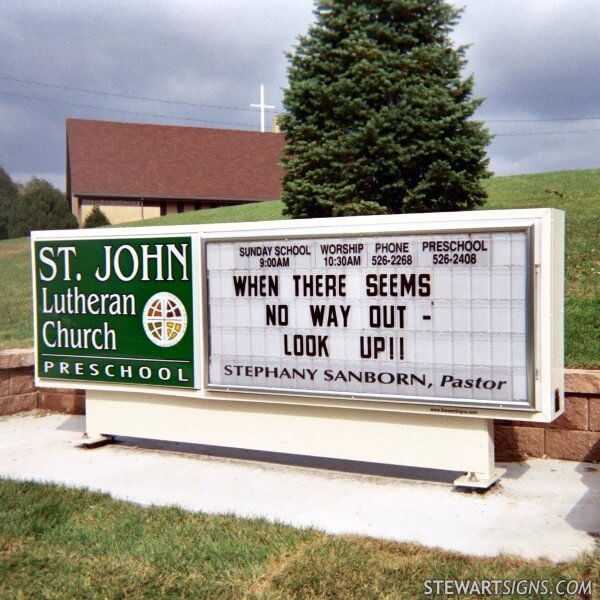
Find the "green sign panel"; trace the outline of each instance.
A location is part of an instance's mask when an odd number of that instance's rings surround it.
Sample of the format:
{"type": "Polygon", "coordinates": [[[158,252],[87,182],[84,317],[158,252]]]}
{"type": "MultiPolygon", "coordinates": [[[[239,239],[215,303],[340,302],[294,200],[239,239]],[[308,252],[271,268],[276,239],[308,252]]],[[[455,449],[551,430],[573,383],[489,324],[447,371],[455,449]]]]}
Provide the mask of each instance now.
{"type": "Polygon", "coordinates": [[[37,241],[33,244],[38,378],[46,379],[127,384],[144,384],[185,388],[194,388],[194,333],[192,253],[192,239],[189,235],[164,237],[85,239],[37,241]]]}

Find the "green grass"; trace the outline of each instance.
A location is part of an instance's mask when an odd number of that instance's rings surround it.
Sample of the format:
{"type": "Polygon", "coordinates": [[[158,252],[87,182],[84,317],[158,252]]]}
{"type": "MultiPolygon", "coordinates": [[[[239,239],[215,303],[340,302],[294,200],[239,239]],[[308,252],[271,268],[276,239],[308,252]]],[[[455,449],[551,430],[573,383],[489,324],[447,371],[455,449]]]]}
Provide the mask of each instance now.
{"type": "Polygon", "coordinates": [[[32,308],[31,273],[29,246],[29,238],[20,238],[0,241],[0,349],[15,348],[27,348],[32,346],[32,308]]]}
{"type": "MultiPolygon", "coordinates": [[[[589,580],[600,586],[600,550],[569,563],[556,565],[543,561],[529,561],[508,557],[480,559],[418,546],[357,537],[327,535],[314,530],[300,530],[259,520],[244,520],[229,516],[211,516],[190,513],[174,508],[142,508],[98,494],[54,486],[0,480],[0,598],[6,600],[47,598],[58,599],[121,599],[162,598],[219,599],[385,599],[410,600],[423,597],[425,581],[433,579],[459,579],[548,580],[551,585],[562,579],[589,580]]],[[[538,598],[538,595],[522,596],[491,596],[509,598],[538,598]]]]}
{"type": "MultiPolygon", "coordinates": [[[[600,169],[578,171],[567,171],[494,178],[485,183],[490,197],[483,209],[497,209],[555,207],[566,211],[567,218],[566,339],[566,365],[570,367],[591,368],[600,366],[600,169]]],[[[0,306],[0,349],[31,345],[30,272],[27,240],[0,240],[0,283],[2,287],[2,302],[0,306]]],[[[177,214],[166,217],[128,224],[134,226],[253,221],[281,219],[282,202],[276,201],[177,214]]]]}

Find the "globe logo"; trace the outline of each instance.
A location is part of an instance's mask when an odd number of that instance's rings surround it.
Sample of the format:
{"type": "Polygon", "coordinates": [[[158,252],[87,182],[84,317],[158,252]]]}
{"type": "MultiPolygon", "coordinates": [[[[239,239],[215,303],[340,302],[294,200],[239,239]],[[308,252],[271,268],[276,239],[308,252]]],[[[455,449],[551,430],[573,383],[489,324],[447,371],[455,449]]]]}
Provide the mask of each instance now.
{"type": "Polygon", "coordinates": [[[145,306],[143,312],[143,324],[146,335],[155,345],[162,347],[170,347],[176,345],[183,337],[185,333],[187,325],[187,314],[184,306],[180,299],[174,295],[166,292],[159,292],[150,297],[145,306]]]}

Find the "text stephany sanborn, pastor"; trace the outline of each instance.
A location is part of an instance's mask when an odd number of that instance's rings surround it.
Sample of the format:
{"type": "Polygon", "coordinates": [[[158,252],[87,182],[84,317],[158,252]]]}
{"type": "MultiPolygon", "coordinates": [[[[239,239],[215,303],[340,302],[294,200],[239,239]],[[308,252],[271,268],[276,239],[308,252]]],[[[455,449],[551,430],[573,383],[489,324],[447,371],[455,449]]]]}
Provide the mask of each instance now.
{"type": "MultiPolygon", "coordinates": [[[[225,379],[231,382],[232,378],[237,382],[251,380],[254,384],[266,380],[281,380],[281,387],[286,387],[284,382],[297,381],[349,383],[353,382],[370,384],[404,386],[420,386],[427,389],[432,388],[434,383],[427,374],[406,373],[386,371],[379,372],[366,370],[331,369],[297,368],[226,364],[223,368],[225,379]]],[[[436,377],[439,387],[471,389],[500,390],[507,386],[507,381],[486,378],[482,376],[475,376],[468,378],[460,378],[450,374],[441,374],[436,377]]]]}

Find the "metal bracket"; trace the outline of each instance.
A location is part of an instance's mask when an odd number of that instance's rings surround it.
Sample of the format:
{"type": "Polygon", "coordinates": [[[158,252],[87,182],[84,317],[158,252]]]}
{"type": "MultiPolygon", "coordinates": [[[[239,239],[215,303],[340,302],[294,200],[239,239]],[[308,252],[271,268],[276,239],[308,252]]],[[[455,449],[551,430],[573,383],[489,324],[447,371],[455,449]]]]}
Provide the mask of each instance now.
{"type": "Polygon", "coordinates": [[[494,484],[506,473],[506,469],[502,468],[496,468],[490,473],[482,473],[470,472],[458,478],[453,482],[456,487],[480,489],[489,489],[494,484]]]}
{"type": "Polygon", "coordinates": [[[82,440],[76,444],[76,447],[89,449],[93,449],[99,447],[112,443],[114,441],[114,437],[109,435],[97,434],[91,434],[85,433],[82,440]]]}

